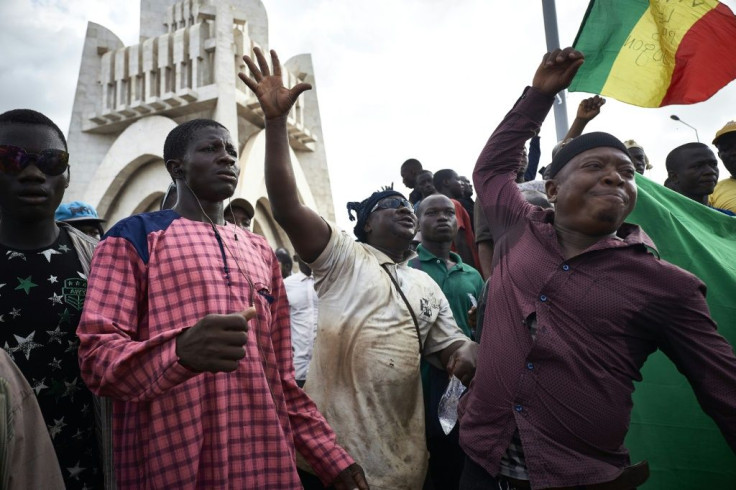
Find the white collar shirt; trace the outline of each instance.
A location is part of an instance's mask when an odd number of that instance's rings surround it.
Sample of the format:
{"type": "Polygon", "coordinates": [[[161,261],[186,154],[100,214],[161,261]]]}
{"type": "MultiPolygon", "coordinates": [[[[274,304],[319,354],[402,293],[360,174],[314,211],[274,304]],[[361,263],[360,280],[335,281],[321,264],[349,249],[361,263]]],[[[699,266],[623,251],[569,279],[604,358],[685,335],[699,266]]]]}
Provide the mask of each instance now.
{"type": "Polygon", "coordinates": [[[305,275],[301,271],[285,279],[284,283],[290,307],[293,359],[296,379],[300,381],[306,380],[309,363],[312,357],[313,346],[317,328],[318,316],[318,298],[314,288],[314,277],[305,275]]]}

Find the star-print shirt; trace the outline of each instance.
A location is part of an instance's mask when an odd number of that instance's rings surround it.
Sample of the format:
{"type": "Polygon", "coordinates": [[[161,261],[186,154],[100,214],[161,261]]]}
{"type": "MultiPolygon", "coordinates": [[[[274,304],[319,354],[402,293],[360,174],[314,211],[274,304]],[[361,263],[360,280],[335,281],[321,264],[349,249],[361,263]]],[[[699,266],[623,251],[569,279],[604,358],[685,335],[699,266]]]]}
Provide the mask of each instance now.
{"type": "Polygon", "coordinates": [[[35,392],[60,464],[67,489],[102,488],[102,478],[94,426],[94,413],[92,395],[81,379],[77,353],[79,342],[75,333],[85,299],[87,280],[67,232],[62,228],[57,241],[50,246],[35,250],[16,250],[0,246],[0,343],[18,366],[35,392]]]}

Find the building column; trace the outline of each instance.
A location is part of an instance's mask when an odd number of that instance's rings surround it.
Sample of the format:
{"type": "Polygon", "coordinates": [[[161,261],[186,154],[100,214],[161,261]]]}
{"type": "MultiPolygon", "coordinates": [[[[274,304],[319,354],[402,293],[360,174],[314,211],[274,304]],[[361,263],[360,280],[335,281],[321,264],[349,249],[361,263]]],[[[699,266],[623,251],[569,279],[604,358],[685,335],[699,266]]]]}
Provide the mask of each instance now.
{"type": "Polygon", "coordinates": [[[214,77],[218,92],[218,97],[214,112],[213,119],[224,125],[229,130],[233,142],[239,142],[236,97],[236,84],[241,82],[236,77],[233,29],[234,29],[234,18],[233,9],[228,2],[217,2],[216,7],[215,25],[216,35],[216,42],[214,62],[214,77]]]}

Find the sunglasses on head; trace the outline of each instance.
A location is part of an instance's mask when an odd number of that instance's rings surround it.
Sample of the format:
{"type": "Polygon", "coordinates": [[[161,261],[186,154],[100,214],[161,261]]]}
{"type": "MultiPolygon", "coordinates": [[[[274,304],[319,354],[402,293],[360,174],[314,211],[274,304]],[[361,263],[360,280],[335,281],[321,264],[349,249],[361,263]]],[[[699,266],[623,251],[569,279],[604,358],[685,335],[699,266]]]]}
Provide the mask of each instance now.
{"type": "Polygon", "coordinates": [[[401,207],[405,207],[411,210],[413,209],[411,203],[407,200],[403,198],[394,197],[380,201],[375,205],[371,211],[371,214],[378,209],[397,209],[401,207]]]}
{"type": "Polygon", "coordinates": [[[69,154],[65,151],[54,149],[48,149],[44,150],[39,153],[31,153],[22,148],[10,145],[0,145],[0,172],[15,175],[20,173],[32,163],[45,174],[51,176],[55,176],[60,175],[68,169],[68,164],[69,154]]]}

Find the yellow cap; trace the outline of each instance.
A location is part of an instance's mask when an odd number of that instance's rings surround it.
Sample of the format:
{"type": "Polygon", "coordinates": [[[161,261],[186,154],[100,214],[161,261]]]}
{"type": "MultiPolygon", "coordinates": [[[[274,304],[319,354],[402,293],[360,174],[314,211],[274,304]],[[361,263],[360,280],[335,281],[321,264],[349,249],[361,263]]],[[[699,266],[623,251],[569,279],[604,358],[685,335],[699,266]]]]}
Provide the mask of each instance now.
{"type": "Polygon", "coordinates": [[[735,132],[736,132],[736,121],[729,121],[727,124],[716,133],[713,143],[715,145],[720,137],[728,133],[735,132]]]}

